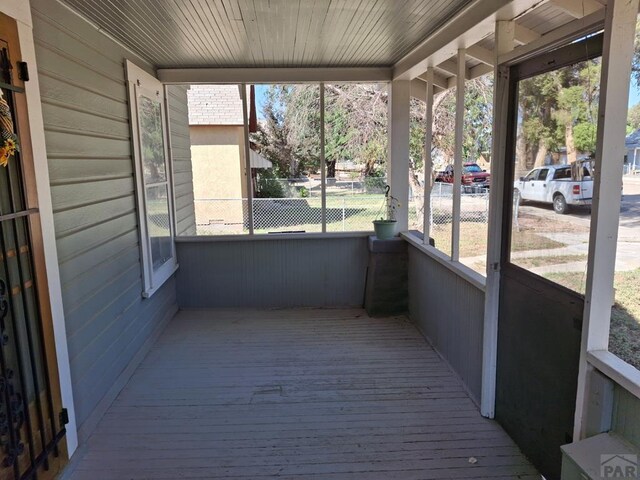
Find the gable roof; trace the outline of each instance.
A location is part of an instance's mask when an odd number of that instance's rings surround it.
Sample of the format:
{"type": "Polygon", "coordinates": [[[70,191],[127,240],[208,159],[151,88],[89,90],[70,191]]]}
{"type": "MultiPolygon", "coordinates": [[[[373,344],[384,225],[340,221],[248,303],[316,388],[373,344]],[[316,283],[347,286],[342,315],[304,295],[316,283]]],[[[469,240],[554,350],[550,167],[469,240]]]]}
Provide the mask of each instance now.
{"type": "Polygon", "coordinates": [[[243,125],[243,119],[242,102],[238,85],[191,85],[188,94],[189,125],[243,125]]]}
{"type": "Polygon", "coordinates": [[[628,148],[640,147],[640,129],[639,129],[626,136],[625,141],[625,146],[628,148]]]}

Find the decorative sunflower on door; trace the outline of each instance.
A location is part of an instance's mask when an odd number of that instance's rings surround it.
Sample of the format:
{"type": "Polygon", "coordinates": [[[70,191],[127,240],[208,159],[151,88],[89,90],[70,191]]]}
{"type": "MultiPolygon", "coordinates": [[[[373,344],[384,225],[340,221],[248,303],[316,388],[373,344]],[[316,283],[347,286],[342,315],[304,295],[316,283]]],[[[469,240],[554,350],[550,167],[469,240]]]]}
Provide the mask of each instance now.
{"type": "Polygon", "coordinates": [[[1,91],[0,92],[0,166],[6,167],[9,161],[19,149],[18,140],[14,130],[14,126],[10,108],[1,91]]]}

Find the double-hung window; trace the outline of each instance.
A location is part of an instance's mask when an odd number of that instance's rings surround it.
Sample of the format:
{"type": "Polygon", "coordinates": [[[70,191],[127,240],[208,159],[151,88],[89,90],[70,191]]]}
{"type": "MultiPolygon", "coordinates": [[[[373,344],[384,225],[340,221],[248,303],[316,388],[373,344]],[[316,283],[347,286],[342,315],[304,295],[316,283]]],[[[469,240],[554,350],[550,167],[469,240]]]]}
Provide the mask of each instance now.
{"type": "Polygon", "coordinates": [[[131,113],[131,127],[135,160],[135,169],[143,275],[143,296],[149,297],[174,273],[177,267],[174,240],[174,230],[170,163],[167,136],[164,87],[158,80],[132,63],[127,61],[126,65],[131,113]]]}

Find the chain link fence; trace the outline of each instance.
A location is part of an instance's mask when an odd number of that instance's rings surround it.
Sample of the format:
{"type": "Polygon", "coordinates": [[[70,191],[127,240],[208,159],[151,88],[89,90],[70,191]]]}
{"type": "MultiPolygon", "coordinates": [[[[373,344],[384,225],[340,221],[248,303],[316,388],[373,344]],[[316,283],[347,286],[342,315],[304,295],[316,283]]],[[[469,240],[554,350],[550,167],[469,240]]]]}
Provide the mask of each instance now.
{"type": "MultiPolygon", "coordinates": [[[[322,232],[322,199],[318,197],[298,198],[263,198],[253,199],[253,216],[254,232],[259,233],[308,232],[322,232]]],[[[195,205],[198,235],[228,235],[249,233],[248,199],[196,199],[195,205]]],[[[347,231],[372,231],[372,221],[378,216],[384,201],[384,195],[326,196],[326,212],[327,232],[347,231]]]]}
{"type": "MultiPolygon", "coordinates": [[[[489,190],[474,188],[469,189],[461,194],[461,202],[460,221],[484,224],[488,224],[489,204],[489,190]]],[[[439,182],[434,184],[431,194],[431,202],[430,223],[431,227],[450,224],[453,220],[453,184],[439,182]]],[[[423,232],[424,208],[423,196],[415,196],[410,200],[409,217],[409,227],[423,232]]]]}
{"type": "MultiPolygon", "coordinates": [[[[372,231],[372,221],[384,215],[385,196],[376,185],[365,186],[364,182],[350,181],[327,186],[326,207],[326,232],[361,231],[372,231]]],[[[259,233],[304,232],[322,232],[322,198],[314,192],[301,196],[297,188],[298,195],[285,198],[253,198],[253,214],[254,232],[259,233]]],[[[195,205],[198,235],[228,235],[249,233],[249,203],[247,199],[195,199],[195,205]]],[[[453,199],[453,185],[437,182],[432,189],[430,222],[432,226],[446,225],[452,223],[453,199]]],[[[489,193],[485,190],[478,192],[466,192],[461,195],[461,222],[487,223],[488,219],[489,193]]],[[[409,202],[409,228],[422,231],[424,205],[422,196],[412,196],[409,202]]]]}

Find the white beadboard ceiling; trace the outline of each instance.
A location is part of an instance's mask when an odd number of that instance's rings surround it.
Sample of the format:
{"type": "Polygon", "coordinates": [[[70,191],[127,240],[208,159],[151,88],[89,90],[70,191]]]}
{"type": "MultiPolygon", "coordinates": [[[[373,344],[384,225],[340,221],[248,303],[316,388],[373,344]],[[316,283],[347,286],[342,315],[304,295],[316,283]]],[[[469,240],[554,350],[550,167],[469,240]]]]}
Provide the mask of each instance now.
{"type": "Polygon", "coordinates": [[[470,1],[467,0],[98,0],[60,0],[157,67],[338,67],[349,66],[368,67],[391,66],[470,1]]]}

